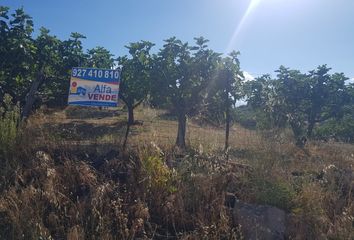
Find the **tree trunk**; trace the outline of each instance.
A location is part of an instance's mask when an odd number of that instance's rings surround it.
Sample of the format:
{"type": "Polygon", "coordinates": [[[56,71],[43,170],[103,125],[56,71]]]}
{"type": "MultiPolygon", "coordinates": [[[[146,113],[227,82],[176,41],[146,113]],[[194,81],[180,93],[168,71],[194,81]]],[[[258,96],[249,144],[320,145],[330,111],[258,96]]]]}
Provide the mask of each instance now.
{"type": "Polygon", "coordinates": [[[125,151],[126,146],[129,134],[130,126],[129,122],[127,125],[124,141],[123,144],[123,151],[125,151]]]}
{"type": "Polygon", "coordinates": [[[227,151],[229,147],[229,139],[230,123],[230,113],[229,106],[226,111],[226,120],[225,135],[225,146],[224,150],[227,151]]]}
{"type": "Polygon", "coordinates": [[[134,116],[134,110],[133,106],[129,105],[127,105],[128,113],[128,125],[133,125],[135,121],[134,116]]]}
{"type": "Polygon", "coordinates": [[[314,120],[310,120],[309,123],[307,130],[307,136],[310,140],[312,137],[312,135],[315,124],[315,121],[314,120]]]}
{"type": "Polygon", "coordinates": [[[43,77],[42,70],[38,75],[37,77],[32,84],[30,90],[27,95],[25,105],[22,112],[21,116],[21,120],[23,121],[27,119],[29,116],[31,112],[33,104],[35,99],[35,95],[39,87],[43,81],[43,77]]]}
{"type": "Polygon", "coordinates": [[[290,125],[294,135],[295,141],[296,146],[302,148],[305,146],[307,140],[306,137],[303,136],[303,131],[300,123],[298,122],[300,121],[290,121],[290,125]]]}
{"type": "Polygon", "coordinates": [[[186,115],[184,114],[179,114],[178,117],[178,130],[176,144],[179,148],[184,149],[186,148],[185,140],[186,130],[186,115]]]}
{"type": "Polygon", "coordinates": [[[123,145],[123,151],[125,151],[126,146],[129,134],[130,128],[130,126],[134,124],[135,120],[134,119],[134,107],[132,105],[128,104],[126,104],[128,111],[128,119],[126,131],[123,145]]]}
{"type": "Polygon", "coordinates": [[[230,85],[228,80],[227,83],[225,96],[226,112],[225,110],[226,116],[225,115],[226,119],[225,136],[225,144],[224,151],[227,151],[229,147],[229,140],[230,122],[230,101],[229,97],[230,85]]]}

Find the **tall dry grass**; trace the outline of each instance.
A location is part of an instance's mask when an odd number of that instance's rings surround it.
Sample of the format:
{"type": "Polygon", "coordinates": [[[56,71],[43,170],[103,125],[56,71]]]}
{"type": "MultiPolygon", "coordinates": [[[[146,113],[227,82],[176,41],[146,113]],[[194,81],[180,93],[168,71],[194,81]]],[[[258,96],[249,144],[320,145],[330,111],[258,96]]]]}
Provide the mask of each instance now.
{"type": "Polygon", "coordinates": [[[78,113],[59,111],[38,113],[30,119],[17,142],[21,143],[11,155],[11,160],[18,163],[11,180],[2,188],[0,196],[0,239],[191,239],[243,239],[242,232],[225,200],[226,194],[232,194],[240,201],[256,204],[267,204],[283,209],[288,214],[287,237],[293,239],[353,239],[353,179],[354,147],[346,144],[311,142],[304,151],[293,145],[287,132],[253,132],[235,126],[231,134],[229,158],[222,151],[223,128],[201,127],[191,119],[188,124],[190,149],[182,153],[173,148],[176,124],[173,120],[162,118],[160,110],[147,109],[138,111],[136,117],[144,123],[134,126],[128,141],[128,147],[125,152],[120,148],[121,138],[124,133],[124,113],[102,113],[99,118],[92,118],[94,110],[82,110],[75,108],[70,110],[78,113]]]}

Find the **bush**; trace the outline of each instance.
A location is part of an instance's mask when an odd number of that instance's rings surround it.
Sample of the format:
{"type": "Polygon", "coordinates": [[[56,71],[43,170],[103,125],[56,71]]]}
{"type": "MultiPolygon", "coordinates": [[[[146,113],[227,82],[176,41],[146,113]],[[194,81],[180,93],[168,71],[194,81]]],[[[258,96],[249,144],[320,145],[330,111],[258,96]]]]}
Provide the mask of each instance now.
{"type": "Polygon", "coordinates": [[[164,189],[168,191],[169,192],[173,192],[176,190],[175,189],[171,183],[172,178],[172,174],[168,167],[166,166],[161,158],[157,156],[148,156],[147,158],[143,159],[142,158],[143,169],[145,173],[148,180],[147,185],[149,189],[153,191],[159,189],[159,190],[164,189]]]}
{"type": "Polygon", "coordinates": [[[256,117],[256,113],[251,107],[245,106],[240,106],[234,110],[233,115],[234,120],[242,126],[249,129],[255,129],[257,125],[256,117]]]}
{"type": "Polygon", "coordinates": [[[3,101],[3,107],[0,107],[0,189],[6,186],[10,180],[11,181],[9,176],[15,169],[17,165],[17,162],[12,154],[15,152],[16,143],[18,135],[18,128],[20,117],[20,113],[19,106],[12,104],[12,100],[9,95],[5,95],[3,101]]]}
{"type": "Polygon", "coordinates": [[[282,209],[286,211],[290,211],[294,206],[294,200],[296,193],[292,186],[285,181],[281,179],[269,179],[269,177],[261,176],[249,176],[247,177],[241,178],[241,182],[239,184],[240,190],[236,192],[238,192],[237,196],[244,201],[253,203],[257,204],[268,205],[276,207],[282,209]]]}
{"type": "Polygon", "coordinates": [[[11,101],[12,101],[11,97],[9,95],[5,95],[3,102],[4,107],[0,107],[0,154],[4,159],[13,149],[18,133],[18,127],[20,116],[20,110],[18,105],[13,105],[11,101]]]}
{"type": "Polygon", "coordinates": [[[256,109],[251,107],[252,106],[241,106],[237,108],[236,108],[233,113],[233,119],[243,127],[248,129],[255,130],[253,129],[267,130],[271,129],[275,127],[280,127],[272,121],[270,117],[267,113],[260,109],[256,109]]]}
{"type": "Polygon", "coordinates": [[[256,183],[257,188],[259,188],[257,192],[256,193],[256,200],[258,203],[265,204],[278,207],[285,210],[290,210],[293,206],[293,200],[295,196],[295,192],[284,182],[278,181],[274,181],[274,182],[263,180],[258,179],[257,178],[256,183]]]}
{"type": "Polygon", "coordinates": [[[345,115],[341,120],[333,119],[331,119],[327,121],[319,126],[314,130],[314,137],[317,139],[325,140],[330,139],[335,139],[333,140],[348,142],[353,143],[354,141],[354,120],[353,116],[349,115],[345,115]]]}

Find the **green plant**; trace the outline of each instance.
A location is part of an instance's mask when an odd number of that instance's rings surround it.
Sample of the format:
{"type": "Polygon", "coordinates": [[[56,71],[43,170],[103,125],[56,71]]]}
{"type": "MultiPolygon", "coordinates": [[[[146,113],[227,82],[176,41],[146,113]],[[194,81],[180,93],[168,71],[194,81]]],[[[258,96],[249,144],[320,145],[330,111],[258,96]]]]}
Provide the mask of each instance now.
{"type": "Polygon", "coordinates": [[[325,239],[325,233],[328,226],[329,222],[324,210],[324,194],[321,188],[317,184],[313,183],[310,183],[304,186],[300,194],[295,198],[296,206],[292,211],[290,220],[293,227],[290,230],[290,234],[297,236],[297,239],[325,239]]]}
{"type": "Polygon", "coordinates": [[[162,158],[158,156],[149,156],[143,159],[142,160],[142,166],[148,180],[148,187],[153,191],[157,190],[157,189],[161,190],[164,189],[171,193],[176,191],[176,186],[175,188],[172,184],[172,172],[164,163],[162,158]]]}
{"type": "Polygon", "coordinates": [[[285,210],[289,210],[293,207],[295,195],[295,193],[291,187],[287,183],[283,181],[271,180],[264,179],[255,177],[255,178],[250,180],[253,187],[254,195],[256,203],[271,205],[285,210]]]}
{"type": "Polygon", "coordinates": [[[0,156],[3,155],[3,156],[7,154],[13,149],[16,139],[18,132],[18,126],[20,113],[18,105],[15,105],[11,103],[12,99],[7,93],[4,97],[3,104],[5,106],[0,108],[0,156]]]}
{"type": "Polygon", "coordinates": [[[342,119],[338,120],[333,118],[327,121],[315,128],[314,133],[314,138],[319,139],[331,139],[331,138],[336,140],[341,141],[353,143],[354,141],[354,123],[353,116],[349,115],[345,115],[342,119]]]}
{"type": "Polygon", "coordinates": [[[13,154],[15,150],[16,143],[18,136],[19,132],[18,127],[20,117],[20,113],[19,106],[12,104],[12,100],[9,95],[5,94],[3,101],[3,107],[0,107],[0,180],[0,189],[7,185],[10,178],[8,177],[10,173],[14,171],[15,167],[17,166],[17,162],[14,157],[13,154]]]}

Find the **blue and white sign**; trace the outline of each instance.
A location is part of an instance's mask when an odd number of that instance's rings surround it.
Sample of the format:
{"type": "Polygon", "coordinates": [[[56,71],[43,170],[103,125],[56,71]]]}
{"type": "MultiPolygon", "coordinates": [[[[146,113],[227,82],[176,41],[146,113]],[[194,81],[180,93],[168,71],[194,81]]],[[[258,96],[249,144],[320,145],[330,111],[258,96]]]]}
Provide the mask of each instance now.
{"type": "Polygon", "coordinates": [[[117,107],[118,103],[118,95],[119,91],[120,75],[119,70],[104,69],[88,68],[73,68],[72,71],[68,101],[68,105],[91,106],[98,106],[113,107],[117,107]]]}

